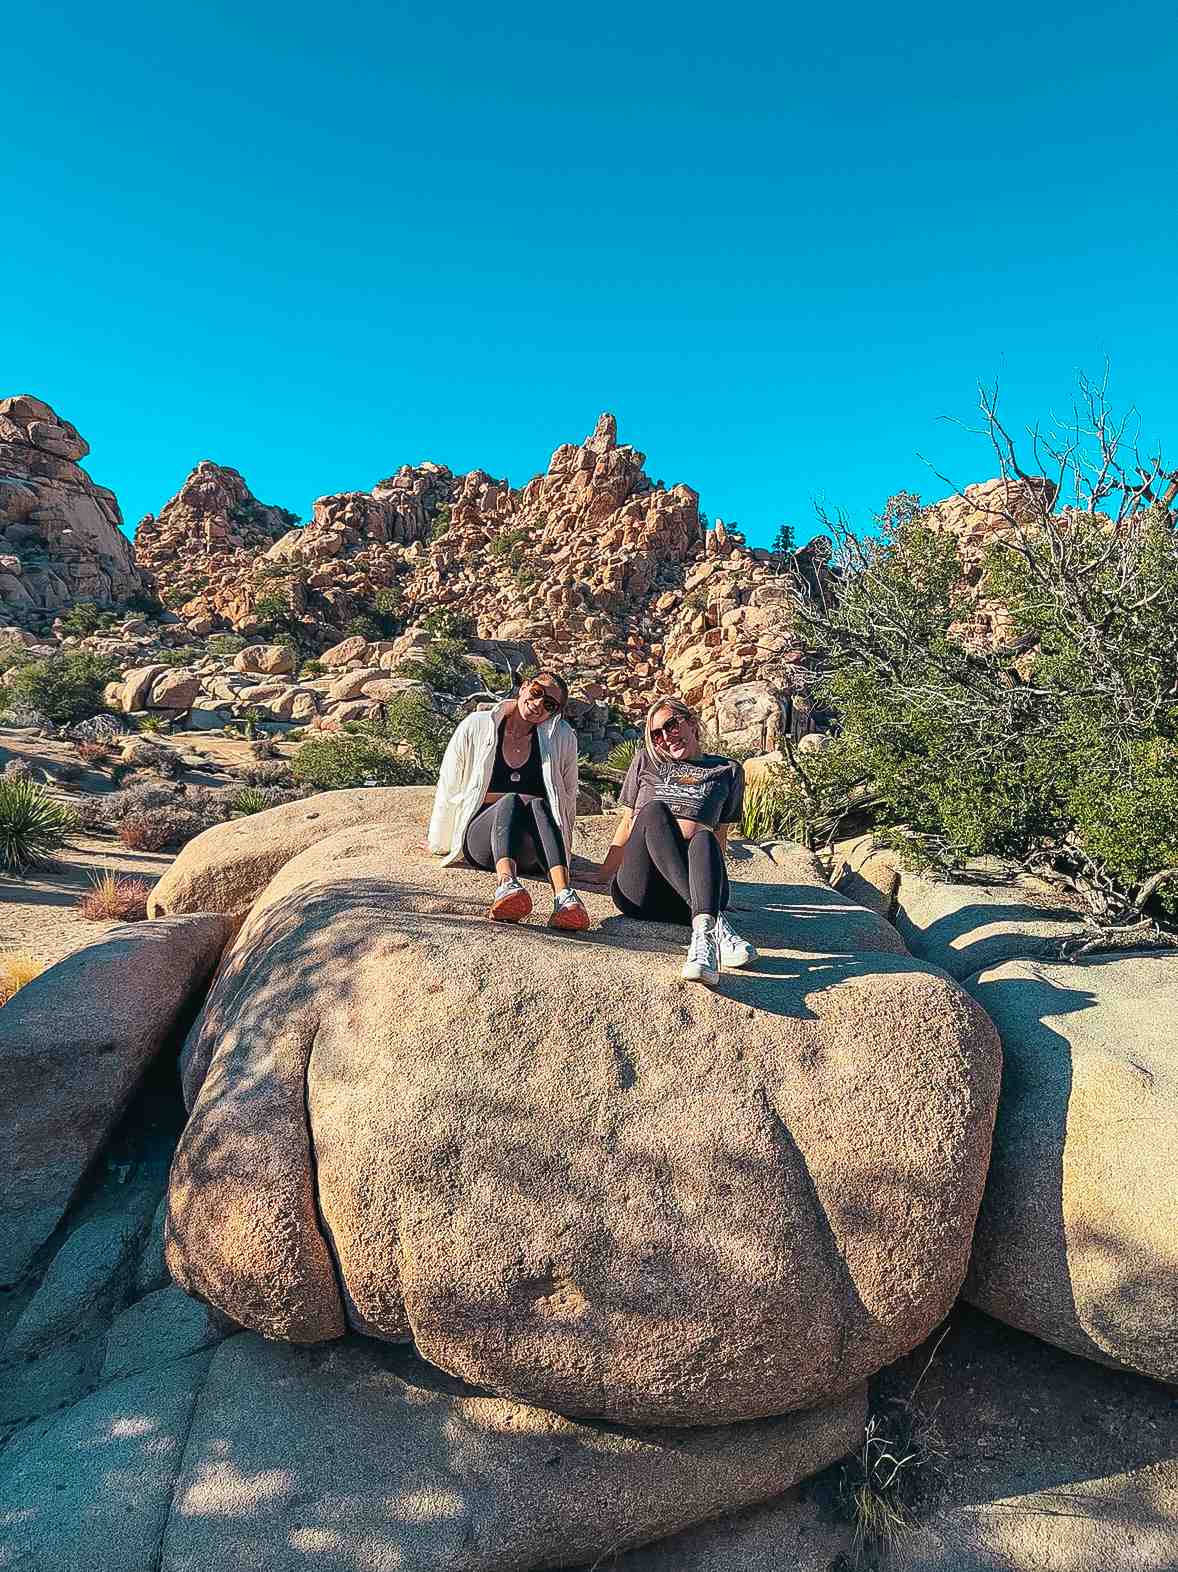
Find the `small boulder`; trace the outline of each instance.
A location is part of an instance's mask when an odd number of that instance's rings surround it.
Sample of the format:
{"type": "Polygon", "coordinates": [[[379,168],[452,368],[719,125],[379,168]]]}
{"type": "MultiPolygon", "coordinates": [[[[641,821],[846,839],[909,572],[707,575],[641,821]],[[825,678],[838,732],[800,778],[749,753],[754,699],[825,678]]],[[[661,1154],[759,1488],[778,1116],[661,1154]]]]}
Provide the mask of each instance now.
{"type": "Polygon", "coordinates": [[[4,1344],[5,1358],[29,1355],[75,1332],[82,1321],[96,1317],[112,1300],[140,1236],[136,1217],[101,1216],[76,1228],[57,1251],[42,1282],[4,1344]]]}
{"type": "Polygon", "coordinates": [[[5,1178],[0,1200],[0,1285],[15,1283],[59,1222],[87,1168],[123,1112],[146,1067],[166,1039],[182,1009],[205,984],[232,929],[223,917],[202,915],[163,922],[116,926],[32,980],[0,1011],[0,1169],[5,1178]]]}
{"type": "Polygon", "coordinates": [[[361,636],[350,636],[322,653],[319,658],[322,664],[328,668],[346,667],[355,662],[364,660],[369,643],[361,636]]]}
{"type": "Polygon", "coordinates": [[[293,674],[296,668],[296,653],[292,646],[255,644],[246,646],[234,656],[233,664],[236,670],[243,673],[255,673],[274,676],[293,674]]]}

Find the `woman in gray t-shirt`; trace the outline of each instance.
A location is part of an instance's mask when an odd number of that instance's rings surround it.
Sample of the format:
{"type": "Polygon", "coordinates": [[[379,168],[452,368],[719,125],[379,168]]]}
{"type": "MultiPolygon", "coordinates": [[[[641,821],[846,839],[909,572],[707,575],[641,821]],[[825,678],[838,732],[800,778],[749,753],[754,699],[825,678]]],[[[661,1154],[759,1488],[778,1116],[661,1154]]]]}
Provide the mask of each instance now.
{"type": "Polygon", "coordinates": [[[698,715],[683,700],[672,697],[657,701],[646,714],[644,743],[628,770],[619,796],[620,820],[608,854],[599,867],[581,875],[583,884],[609,888],[621,912],[641,919],[692,925],[692,936],[682,976],[715,985],[722,965],[731,968],[749,964],[756,952],[726,921],[730,889],[723,857],[730,828],[742,818],[744,772],[739,762],[702,750],[698,715]]]}

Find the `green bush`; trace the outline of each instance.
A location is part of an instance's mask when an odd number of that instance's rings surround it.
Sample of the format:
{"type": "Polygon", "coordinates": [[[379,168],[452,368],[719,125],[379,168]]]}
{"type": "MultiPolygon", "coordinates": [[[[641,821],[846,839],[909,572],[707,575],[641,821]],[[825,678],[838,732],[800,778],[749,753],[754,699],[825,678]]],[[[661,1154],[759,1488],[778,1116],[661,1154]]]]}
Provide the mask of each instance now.
{"type": "Polygon", "coordinates": [[[65,652],[21,664],[6,685],[6,702],[28,706],[39,711],[58,724],[68,724],[90,718],[104,709],[103,692],[105,685],[120,676],[119,665],[108,657],[85,652],[65,652]]]}
{"type": "Polygon", "coordinates": [[[442,503],[437,508],[432,518],[430,532],[430,540],[434,541],[440,538],[449,530],[451,520],[449,504],[442,503]]]}
{"type": "Polygon", "coordinates": [[[119,619],[115,612],[101,610],[95,603],[84,601],[77,601],[59,619],[60,627],[64,633],[83,637],[116,625],[119,619]]]}
{"type": "Polygon", "coordinates": [[[464,647],[458,640],[438,637],[422,657],[401,662],[397,674],[420,682],[436,691],[459,695],[469,684],[473,674],[471,667],[464,658],[464,647]]]}
{"type": "Polygon", "coordinates": [[[251,785],[240,788],[229,799],[229,807],[233,813],[244,816],[248,816],[264,810],[274,805],[271,795],[261,786],[251,785]]]}
{"type": "Polygon", "coordinates": [[[34,660],[24,645],[16,642],[11,642],[0,645],[0,674],[5,673],[17,666],[28,665],[34,660]]]}
{"type": "Polygon", "coordinates": [[[54,799],[44,787],[28,780],[11,777],[0,777],[0,868],[11,874],[19,875],[35,864],[43,861],[63,845],[70,832],[78,827],[77,816],[70,808],[54,799]]]}
{"type": "Polygon", "coordinates": [[[422,628],[434,638],[460,642],[476,637],[476,624],[474,618],[467,614],[457,612],[448,608],[439,608],[427,614],[422,621],[422,628]]]}
{"type": "Polygon", "coordinates": [[[1148,900],[1163,914],[1178,915],[1178,842],[1178,530],[1172,513],[1126,481],[1121,489],[1122,523],[1114,529],[1105,515],[1108,487],[1070,510],[1053,512],[1049,493],[989,549],[977,590],[1008,609],[1012,627],[1003,642],[968,637],[975,605],[954,537],[928,528],[917,498],[904,495],[885,508],[880,537],[859,539],[837,524],[843,578],[836,600],[822,608],[796,586],[792,601],[798,630],[826,675],[818,695],[840,715],[841,735],[826,753],[800,761],[814,780],[804,819],[813,827],[853,801],[849,786],[871,787],[876,821],[905,830],[949,864],[993,852],[1075,879],[1102,920],[1128,923],[1148,900]]]}
{"type": "Polygon", "coordinates": [[[609,769],[625,773],[630,767],[635,757],[643,746],[641,739],[629,739],[616,744],[607,756],[604,762],[609,769]]]}
{"type": "Polygon", "coordinates": [[[248,646],[247,641],[244,637],[235,634],[223,633],[210,636],[206,642],[209,652],[220,657],[232,657],[248,646]]]}
{"type": "Polygon", "coordinates": [[[437,711],[422,694],[407,691],[394,697],[385,705],[383,718],[371,727],[373,733],[392,743],[407,743],[412,747],[414,760],[422,775],[432,780],[437,779],[445,749],[453,730],[453,723],[437,711]]]}
{"type": "Polygon", "coordinates": [[[366,786],[396,786],[426,783],[428,778],[414,760],[398,756],[388,744],[375,736],[343,732],[329,736],[314,738],[303,743],[292,760],[292,772],[298,781],[317,790],[345,789],[366,786]]]}
{"type": "Polygon", "coordinates": [[[360,637],[370,641],[379,641],[383,636],[383,630],[375,618],[366,614],[360,614],[351,618],[345,626],[344,631],[346,637],[360,637]]]}
{"type": "Polygon", "coordinates": [[[322,676],[327,670],[322,661],[314,658],[310,658],[302,662],[299,671],[300,680],[322,676]]]}

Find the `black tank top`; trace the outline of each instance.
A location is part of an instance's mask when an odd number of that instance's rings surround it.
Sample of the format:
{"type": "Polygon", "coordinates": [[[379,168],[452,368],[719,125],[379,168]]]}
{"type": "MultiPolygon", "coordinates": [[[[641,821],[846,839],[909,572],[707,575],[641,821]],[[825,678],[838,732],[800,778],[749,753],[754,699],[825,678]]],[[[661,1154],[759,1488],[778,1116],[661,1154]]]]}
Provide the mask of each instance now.
{"type": "Polygon", "coordinates": [[[523,765],[514,771],[505,761],[503,749],[504,729],[507,717],[498,726],[496,753],[491,777],[487,789],[492,792],[505,793],[513,792],[543,797],[545,793],[538,740],[533,728],[530,752],[523,765]]]}

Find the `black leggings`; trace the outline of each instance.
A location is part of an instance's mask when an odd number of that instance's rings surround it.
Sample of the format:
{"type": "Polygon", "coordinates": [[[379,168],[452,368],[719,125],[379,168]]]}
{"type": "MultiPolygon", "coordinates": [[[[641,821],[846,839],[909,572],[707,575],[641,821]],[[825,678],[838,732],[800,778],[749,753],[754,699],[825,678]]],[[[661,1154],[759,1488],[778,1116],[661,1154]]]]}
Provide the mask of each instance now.
{"type": "Polygon", "coordinates": [[[516,793],[507,793],[479,811],[469,824],[464,837],[464,852],[468,861],[482,869],[492,872],[500,859],[509,858],[516,863],[518,872],[532,876],[546,875],[551,868],[566,865],[567,859],[561,831],[546,800],[540,797],[527,802],[516,793]]]}
{"type": "Polygon", "coordinates": [[[729,904],[729,885],[722,851],[713,830],[703,826],[688,840],[664,802],[651,802],[636,815],[621,865],[611,887],[615,904],[627,916],[662,922],[689,924],[695,915],[719,915],[729,904]]]}

